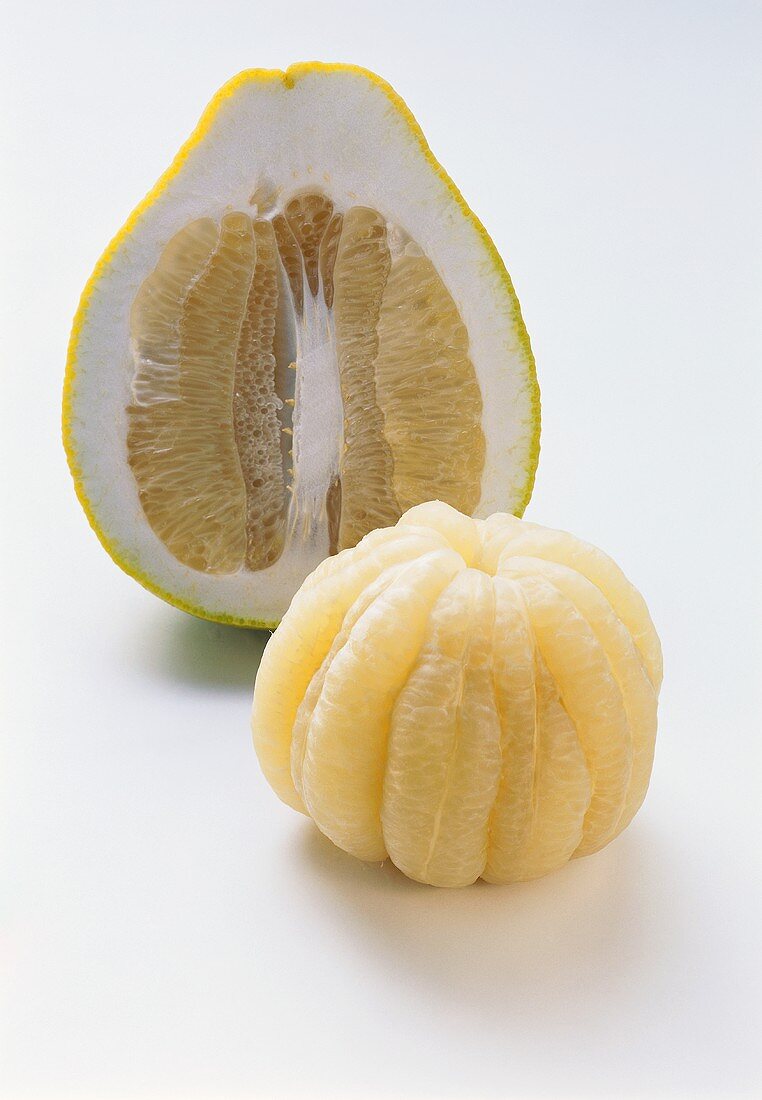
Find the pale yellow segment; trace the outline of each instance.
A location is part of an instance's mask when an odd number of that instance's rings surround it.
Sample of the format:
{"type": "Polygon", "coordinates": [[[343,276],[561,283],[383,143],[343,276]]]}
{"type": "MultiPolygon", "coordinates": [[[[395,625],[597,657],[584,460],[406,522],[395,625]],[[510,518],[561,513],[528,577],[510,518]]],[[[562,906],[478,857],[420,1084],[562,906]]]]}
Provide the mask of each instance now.
{"type": "Polygon", "coordinates": [[[479,877],[486,862],[488,822],[500,775],[500,723],[496,708],[492,680],[494,593],[490,577],[468,568],[457,575],[439,597],[430,614],[423,646],[413,669],[396,702],[392,716],[381,816],[384,840],[391,859],[409,877],[432,885],[455,887],[469,884],[479,877]]]}
{"type": "Polygon", "coordinates": [[[256,261],[240,329],[236,358],[233,406],[233,426],[246,493],[246,569],[255,570],[270,566],[282,553],[285,537],[285,488],[281,444],[281,425],[278,411],[282,404],[276,388],[277,367],[274,352],[274,346],[278,301],[277,248],[271,223],[257,220],[253,227],[256,250],[256,261]]]}
{"type": "MultiPolygon", "coordinates": [[[[570,600],[542,576],[517,574],[516,578],[522,590],[537,646],[557,687],[562,704],[575,726],[593,782],[592,796],[584,821],[583,838],[575,853],[581,855],[596,851],[612,840],[625,803],[632,767],[632,745],[621,691],[612,673],[605,653],[592,628],[570,600]]],[[[510,577],[510,561],[503,568],[510,577]]]]}
{"type": "Polygon", "coordinates": [[[483,407],[481,390],[469,352],[469,336],[452,297],[431,261],[424,254],[403,254],[393,262],[386,281],[377,328],[377,354],[374,362],[376,399],[383,417],[383,430],[393,458],[393,490],[401,511],[437,497],[470,516],[479,502],[487,446],[481,426],[483,407]]]}
{"type": "MultiPolygon", "coordinates": [[[[179,366],[176,397],[148,403],[128,406],[127,454],[146,519],[167,548],[181,563],[209,573],[231,573],[243,566],[246,552],[246,491],[232,423],[237,345],[255,260],[255,244],[251,220],[246,214],[233,213],[223,216],[216,251],[185,295],[180,325],[179,366]]],[[[143,344],[142,332],[136,327],[146,315],[141,308],[134,313],[132,335],[138,350],[143,344]]],[[[165,251],[159,262],[160,268],[169,264],[165,251]]]]}
{"type": "Polygon", "coordinates": [[[298,708],[313,676],[329,650],[347,611],[361,593],[382,571],[398,562],[411,560],[426,552],[447,545],[439,534],[418,528],[410,529],[403,539],[395,528],[371,532],[358,546],[324,561],[307,580],[294,598],[288,612],[265,648],[255,684],[252,719],[254,745],[263,771],[269,783],[284,802],[303,812],[305,807],[293,784],[290,765],[292,732],[298,708]]]}
{"type": "Polygon", "coordinates": [[[338,545],[343,548],[355,545],[370,529],[394,524],[401,513],[393,488],[394,462],[377,396],[374,364],[379,348],[377,328],[383,293],[390,267],[390,258],[385,219],[373,209],[357,206],[349,209],[344,216],[333,273],[333,308],[339,373],[343,406],[343,447],[340,466],[341,500],[338,545]]]}
{"type": "Polygon", "coordinates": [[[410,508],[397,522],[397,527],[423,526],[438,531],[463,558],[468,566],[475,565],[480,552],[480,539],[477,521],[463,514],[444,502],[437,500],[425,502],[410,508]]]}
{"type": "Polygon", "coordinates": [[[591,797],[591,783],[584,756],[574,726],[560,702],[555,685],[540,654],[536,651],[521,591],[516,583],[503,577],[494,578],[496,601],[494,657],[493,661],[496,698],[502,726],[501,741],[502,762],[499,787],[489,823],[489,847],[483,877],[491,882],[504,883],[536,878],[566,863],[582,839],[583,820],[591,797]]]}
{"type": "Polygon", "coordinates": [[[326,656],[310,682],[306,693],[299,706],[292,733],[291,750],[291,774],[295,787],[301,798],[303,762],[307,739],[307,733],[314,709],[322,691],[326,674],[335,655],[346,643],[352,630],[359,619],[382,592],[386,590],[407,563],[400,563],[385,570],[361,593],[349,609],[334,640],[326,656]]]}
{"type": "Polygon", "coordinates": [[[455,574],[465,568],[462,558],[450,549],[432,551],[411,562],[355,623],[344,646],[336,653],[329,667],[309,725],[302,774],[304,804],[320,829],[339,847],[363,860],[382,860],[386,854],[380,818],[382,788],[392,708],[413,667],[425,635],[428,618],[433,603],[455,574]]]}
{"type": "MultiPolygon", "coordinates": [[[[394,528],[383,528],[372,531],[367,535],[354,547],[324,558],[304,580],[294,599],[299,599],[306,590],[316,587],[329,577],[344,570],[349,563],[355,563],[370,554],[372,550],[389,542],[394,542],[394,528]]],[[[440,539],[437,545],[446,546],[445,542],[440,539]]],[[[423,532],[424,536],[428,537],[428,532],[423,532]]]]}
{"type": "Polygon", "coordinates": [[[524,556],[559,562],[584,575],[599,588],[630,633],[642,656],[650,678],[657,692],[661,684],[663,667],[660,642],[644,600],[613,560],[601,550],[565,532],[544,527],[501,513],[492,516],[482,524],[482,554],[481,567],[491,572],[499,572],[512,556],[524,556]]]}
{"type": "Polygon", "coordinates": [[[588,622],[605,652],[612,672],[621,691],[633,746],[632,772],[625,802],[616,832],[621,832],[632,819],[642,803],[649,783],[653,760],[657,723],[658,694],[649,677],[640,654],[630,634],[599,589],[585,577],[568,567],[538,559],[511,559],[512,573],[523,571],[543,575],[574,604],[588,622]]]}
{"type": "Polygon", "coordinates": [[[506,881],[519,877],[519,866],[533,823],[533,789],[538,741],[534,638],[530,628],[521,591],[515,582],[504,577],[494,577],[493,582],[496,601],[494,631],[495,637],[493,668],[497,704],[501,722],[501,772],[498,790],[489,825],[489,844],[485,874],[506,881]]]}

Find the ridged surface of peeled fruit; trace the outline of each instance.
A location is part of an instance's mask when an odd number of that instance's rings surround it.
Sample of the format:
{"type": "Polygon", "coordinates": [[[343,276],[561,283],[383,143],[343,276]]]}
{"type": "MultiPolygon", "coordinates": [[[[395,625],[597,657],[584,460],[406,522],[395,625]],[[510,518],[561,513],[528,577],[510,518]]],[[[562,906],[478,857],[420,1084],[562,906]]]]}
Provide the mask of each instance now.
{"type": "Polygon", "coordinates": [[[536,878],[603,847],[625,828],[643,801],[651,771],[661,668],[660,645],[643,600],[610,558],[569,535],[500,515],[475,521],[439,501],[412,507],[393,527],[380,530],[323,564],[304,585],[265,652],[256,685],[253,714],[255,745],[267,777],[284,800],[306,811],[335,845],[366,861],[389,858],[411,879],[439,886],[464,886],[480,877],[497,884],[536,878]]]}
{"type": "Polygon", "coordinates": [[[652,623],[643,597],[627,579],[613,560],[601,550],[566,532],[547,528],[503,514],[497,514],[485,521],[485,559],[491,561],[486,567],[496,570],[501,567],[500,555],[505,551],[505,557],[526,556],[562,563],[586,577],[599,588],[632,636],[642,655],[654,687],[658,692],[662,677],[662,659],[660,642],[652,623]]]}

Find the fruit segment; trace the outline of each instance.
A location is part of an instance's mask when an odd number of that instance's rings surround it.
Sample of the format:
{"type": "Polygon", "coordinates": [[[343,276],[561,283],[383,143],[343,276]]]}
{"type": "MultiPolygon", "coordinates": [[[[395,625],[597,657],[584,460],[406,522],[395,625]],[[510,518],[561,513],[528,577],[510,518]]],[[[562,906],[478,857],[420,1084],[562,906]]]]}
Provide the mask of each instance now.
{"type": "Polygon", "coordinates": [[[461,558],[452,550],[435,550],[413,561],[369,606],[350,629],[346,643],[338,650],[325,673],[322,688],[307,729],[302,772],[303,799],[307,809],[322,831],[341,847],[362,859],[381,860],[386,854],[380,815],[388,736],[393,705],[412,668],[423,641],[431,606],[452,577],[465,566],[461,558]]]}
{"type": "Polygon", "coordinates": [[[565,532],[542,527],[526,521],[518,521],[512,516],[495,516],[486,522],[494,552],[495,542],[502,550],[495,562],[495,569],[500,569],[512,556],[528,556],[562,563],[584,576],[599,588],[631,635],[641,654],[654,687],[658,692],[662,676],[662,660],[660,643],[653,626],[643,597],[627,579],[617,565],[601,550],[565,532]],[[498,530],[503,537],[494,539],[498,530]]]}
{"type": "Polygon", "coordinates": [[[307,192],[293,198],[285,207],[285,215],[301,254],[303,270],[312,297],[317,297],[319,286],[319,258],[320,246],[333,213],[333,203],[321,193],[307,192]]]}
{"type": "Polygon", "coordinates": [[[385,569],[358,597],[346,613],[340,629],[322,663],[313,676],[298,709],[291,736],[291,774],[294,785],[301,798],[303,792],[303,771],[308,732],[314,711],[323,689],[327,672],[336,655],[346,644],[355,625],[377,599],[393,582],[405,568],[407,563],[403,562],[385,569]]]}
{"type": "Polygon", "coordinates": [[[582,840],[583,820],[590,801],[591,782],[576,730],[559,697],[558,689],[536,645],[522,590],[513,580],[500,576],[494,578],[496,603],[494,672],[497,703],[502,725],[500,783],[489,824],[489,852],[484,877],[491,882],[521,881],[545,874],[566,863],[582,840]]]}
{"type": "Polygon", "coordinates": [[[641,804],[646,792],[652,767],[657,721],[657,693],[648,675],[642,658],[630,634],[599,589],[583,575],[564,565],[539,559],[517,559],[511,561],[511,574],[519,574],[524,570],[545,578],[571,602],[588,623],[605,654],[612,674],[621,693],[633,748],[632,771],[621,815],[616,828],[618,834],[628,824],[641,804]]]}
{"type": "Polygon", "coordinates": [[[183,314],[190,290],[200,273],[205,270],[218,245],[219,227],[211,218],[205,218],[188,224],[167,245],[156,268],[144,282],[134,300],[131,315],[135,372],[132,382],[133,405],[144,408],[155,404],[180,400],[181,325],[183,314]]]}
{"type": "Polygon", "coordinates": [[[312,679],[328,652],[349,608],[367,587],[385,570],[400,562],[411,561],[432,550],[443,547],[443,539],[433,531],[411,529],[402,540],[395,528],[373,531],[356,547],[344,552],[340,557],[326,559],[305,582],[292,603],[293,615],[283,622],[266,647],[255,686],[252,725],[255,745],[263,771],[271,785],[284,802],[304,812],[303,802],[294,785],[291,772],[291,740],[298,709],[312,679]]]}
{"type": "Polygon", "coordinates": [[[386,237],[386,223],[376,212],[365,208],[352,208],[344,218],[333,276],[334,284],[333,301],[343,406],[344,436],[340,470],[342,501],[338,543],[340,549],[354,545],[368,530],[393,524],[401,515],[393,489],[394,458],[386,433],[385,421],[377,400],[375,363],[379,347],[377,330],[381,301],[391,262],[386,237]]]}
{"type": "Polygon", "coordinates": [[[234,433],[246,491],[246,515],[245,528],[247,569],[254,570],[269,566],[281,555],[284,539],[283,523],[285,508],[281,447],[281,422],[279,414],[284,405],[276,390],[276,364],[274,348],[278,291],[277,250],[272,226],[267,222],[256,222],[253,227],[256,250],[256,260],[240,330],[236,355],[233,412],[234,433]]]}
{"type": "Polygon", "coordinates": [[[443,886],[463,886],[479,878],[487,859],[488,822],[500,775],[500,723],[496,707],[492,677],[494,594],[491,578],[469,568],[458,574],[437,600],[430,612],[425,640],[417,660],[395,703],[392,717],[381,814],[385,844],[394,863],[411,878],[443,886]]]}
{"type": "Polygon", "coordinates": [[[582,839],[577,849],[579,855],[598,850],[613,838],[629,785],[632,765],[632,740],[620,689],[612,674],[606,655],[590,626],[573,604],[541,576],[521,572],[519,565],[515,573],[523,594],[537,646],[557,687],[564,706],[576,729],[592,780],[592,794],[584,822],[582,839]]]}
{"type": "Polygon", "coordinates": [[[392,265],[384,293],[378,327],[378,354],[375,365],[377,395],[394,461],[393,487],[401,512],[432,498],[443,501],[469,515],[479,502],[486,441],[481,427],[482,396],[469,355],[469,337],[453,300],[430,261],[408,243],[411,254],[404,254],[392,265]]]}
{"type": "Polygon", "coordinates": [[[327,308],[332,309],[334,298],[334,270],[338,248],[343,226],[343,216],[335,213],[327,226],[319,247],[319,273],[323,291],[323,295],[327,308]]]}

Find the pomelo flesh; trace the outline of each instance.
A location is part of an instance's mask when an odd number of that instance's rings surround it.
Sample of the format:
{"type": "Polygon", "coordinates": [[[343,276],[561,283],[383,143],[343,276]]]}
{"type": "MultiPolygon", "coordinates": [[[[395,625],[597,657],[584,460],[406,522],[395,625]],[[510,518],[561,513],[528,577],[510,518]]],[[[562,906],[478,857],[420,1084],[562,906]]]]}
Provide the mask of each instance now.
{"type": "Polygon", "coordinates": [[[652,765],[662,664],[659,640],[642,597],[608,556],[573,536],[502,514],[476,521],[440,501],[410,508],[393,527],[378,530],[328,560],[304,583],[264,652],[255,687],[252,720],[254,743],[265,776],[283,801],[307,814],[338,847],[363,860],[391,859],[409,878],[440,886],[465,886],[480,877],[497,884],[535,878],[605,846],[627,826],[645,797],[652,765]]]}

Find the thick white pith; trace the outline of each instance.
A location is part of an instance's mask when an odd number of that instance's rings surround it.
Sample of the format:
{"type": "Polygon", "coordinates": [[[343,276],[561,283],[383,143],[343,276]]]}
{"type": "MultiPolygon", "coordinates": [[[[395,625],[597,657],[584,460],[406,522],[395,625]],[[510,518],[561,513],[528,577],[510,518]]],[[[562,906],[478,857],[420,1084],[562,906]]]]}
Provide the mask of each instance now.
{"type": "Polygon", "coordinates": [[[333,480],[338,476],[343,442],[343,404],[340,386],[332,311],[327,307],[321,290],[316,298],[311,295],[305,279],[303,313],[297,327],[297,370],[295,387],[293,423],[293,483],[287,523],[287,539],[284,555],[302,555],[301,542],[314,547],[320,558],[327,556],[329,546],[326,494],[333,480]]]}

